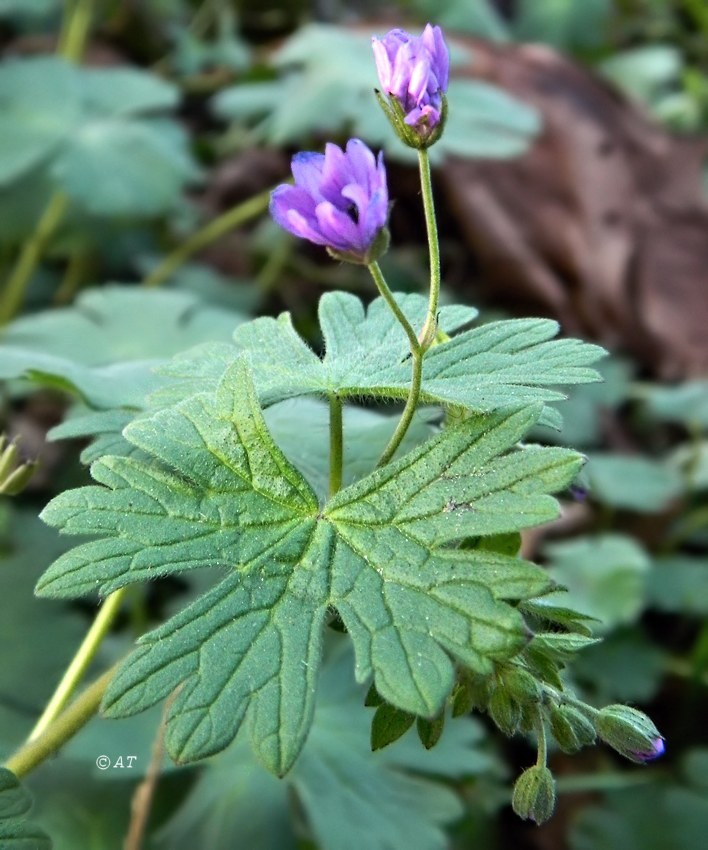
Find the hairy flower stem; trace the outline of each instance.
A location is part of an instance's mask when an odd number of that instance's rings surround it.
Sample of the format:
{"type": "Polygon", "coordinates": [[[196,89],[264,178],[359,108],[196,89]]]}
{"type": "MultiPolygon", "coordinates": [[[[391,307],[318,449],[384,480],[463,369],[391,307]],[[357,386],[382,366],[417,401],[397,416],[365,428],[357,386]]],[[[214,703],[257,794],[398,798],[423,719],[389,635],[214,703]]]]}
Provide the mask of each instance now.
{"type": "Polygon", "coordinates": [[[547,762],[547,740],[544,720],[540,710],[537,715],[535,725],[537,737],[537,756],[536,765],[539,767],[545,767],[547,762]]]}
{"type": "Polygon", "coordinates": [[[126,593],[126,588],[121,588],[110,595],[102,605],[94,621],[51,698],[28,738],[28,743],[38,739],[56,719],[72,695],[95,655],[103,639],[108,632],[115,619],[126,593]]]}
{"type": "Polygon", "coordinates": [[[420,178],[429,249],[430,277],[430,286],[428,312],[425,323],[419,338],[421,347],[423,352],[427,351],[435,340],[437,332],[437,316],[441,282],[441,276],[439,242],[433,195],[429,156],[426,148],[418,151],[420,178]]]}
{"type": "Polygon", "coordinates": [[[329,396],[330,418],[329,426],[330,430],[330,456],[329,479],[329,494],[330,498],[338,492],[342,484],[343,462],[343,415],[341,399],[335,395],[329,396]]]}
{"type": "Polygon", "coordinates": [[[410,345],[412,361],[412,372],[411,385],[407,401],[398,424],[390,440],[378,461],[377,467],[383,466],[392,458],[403,439],[414,416],[419,400],[422,378],[422,369],[424,352],[413,328],[403,313],[390,290],[382,274],[378,263],[374,262],[368,267],[380,293],[407,335],[410,345]]]}
{"type": "Polygon", "coordinates": [[[44,733],[35,740],[26,743],[7,760],[5,767],[12,771],[18,777],[24,776],[50,757],[96,714],[102,698],[120,663],[118,662],[84,690],[78,698],[48,726],[44,733]]]}
{"type": "Polygon", "coordinates": [[[161,261],[143,281],[145,287],[157,287],[165,282],[186,262],[194,255],[214,242],[233,229],[240,226],[264,212],[268,207],[271,193],[270,189],[252,197],[228,210],[194,233],[161,261]]]}

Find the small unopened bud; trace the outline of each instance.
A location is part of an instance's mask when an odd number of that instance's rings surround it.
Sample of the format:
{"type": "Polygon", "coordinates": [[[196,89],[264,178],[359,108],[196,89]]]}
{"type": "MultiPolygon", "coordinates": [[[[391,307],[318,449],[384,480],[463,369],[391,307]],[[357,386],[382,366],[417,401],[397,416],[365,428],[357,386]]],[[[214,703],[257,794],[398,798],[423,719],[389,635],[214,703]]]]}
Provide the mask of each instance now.
{"type": "Polygon", "coordinates": [[[538,684],[534,677],[527,671],[519,667],[508,667],[500,670],[497,677],[497,685],[489,701],[489,713],[501,731],[510,736],[519,730],[526,731],[531,728],[539,696],[538,684]]]}
{"type": "Polygon", "coordinates": [[[550,713],[550,728],[555,739],[562,750],[567,753],[574,753],[582,748],[595,742],[596,735],[594,726],[580,711],[569,705],[552,706],[550,713]]]}
{"type": "Polygon", "coordinates": [[[664,751],[664,740],[653,722],[643,713],[633,708],[618,704],[608,706],[600,710],[596,719],[596,727],[599,737],[625,757],[637,763],[642,763],[661,756],[664,751]]]}
{"type": "Polygon", "coordinates": [[[16,443],[12,442],[6,445],[6,440],[5,436],[0,436],[0,495],[16,495],[24,489],[36,470],[37,465],[36,461],[21,462],[16,443]]]}
{"type": "Polygon", "coordinates": [[[495,724],[505,735],[510,736],[514,735],[518,731],[522,717],[522,711],[520,705],[503,686],[495,688],[489,701],[488,711],[495,724]]]}
{"type": "Polygon", "coordinates": [[[532,820],[537,824],[541,824],[549,819],[553,813],[555,804],[555,781],[551,772],[546,766],[534,765],[523,772],[516,781],[513,792],[512,801],[512,808],[520,818],[532,820]]]}

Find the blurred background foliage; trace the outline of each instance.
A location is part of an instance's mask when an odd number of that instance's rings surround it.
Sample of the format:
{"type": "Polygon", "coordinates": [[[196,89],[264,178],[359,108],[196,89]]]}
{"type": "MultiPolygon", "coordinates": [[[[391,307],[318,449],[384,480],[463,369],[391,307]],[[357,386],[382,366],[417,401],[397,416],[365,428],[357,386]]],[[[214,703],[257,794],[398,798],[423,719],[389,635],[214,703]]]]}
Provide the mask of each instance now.
{"type": "MultiPolygon", "coordinates": [[[[589,702],[626,701],[649,712],[667,737],[667,756],[651,768],[627,767],[605,749],[551,757],[561,793],[557,815],[540,829],[520,822],[509,811],[509,780],[534,757],[523,741],[499,738],[480,716],[449,724],[441,745],[428,755],[411,734],[379,753],[368,751],[368,712],[334,648],[313,733],[298,768],[282,783],[263,773],[241,744],[196,769],[163,765],[143,846],[158,848],[459,848],[563,850],[701,850],[708,821],[708,335],[708,257],[705,153],[708,130],[708,6],[701,0],[360,0],[0,0],[0,330],[1,429],[19,440],[20,459],[41,459],[23,495],[0,502],[0,632],[0,748],[6,754],[27,734],[92,617],[91,607],[33,600],[32,583],[64,546],[35,516],[51,495],[88,478],[83,463],[112,447],[124,422],[158,383],[152,367],[195,344],[226,339],[235,325],[258,312],[289,311],[317,348],[315,309],[318,294],[335,287],[374,296],[364,277],[281,233],[265,215],[269,187],[286,177],[291,152],[356,135],[385,149],[391,183],[393,247],[384,264],[392,289],[422,289],[427,275],[416,175],[374,103],[370,35],[432,21],[447,28],[453,60],[450,126],[434,152],[447,298],[482,307],[482,318],[543,313],[561,319],[564,330],[606,343],[605,383],[578,388],[562,408],[564,430],[538,429],[536,440],[573,445],[588,454],[586,485],[558,522],[524,536],[524,553],[542,560],[605,640],[579,652],[569,677],[589,702]]],[[[123,847],[132,798],[148,767],[160,717],[151,713],[125,721],[94,720],[58,757],[30,778],[35,820],[62,850],[123,847]],[[133,772],[94,768],[99,753],[138,755],[133,772]]],[[[99,670],[118,657],[144,628],[201,591],[197,576],[136,592],[95,666],[99,670]]],[[[319,448],[323,432],[308,429],[312,409],[273,413],[273,427],[319,448]]]]}

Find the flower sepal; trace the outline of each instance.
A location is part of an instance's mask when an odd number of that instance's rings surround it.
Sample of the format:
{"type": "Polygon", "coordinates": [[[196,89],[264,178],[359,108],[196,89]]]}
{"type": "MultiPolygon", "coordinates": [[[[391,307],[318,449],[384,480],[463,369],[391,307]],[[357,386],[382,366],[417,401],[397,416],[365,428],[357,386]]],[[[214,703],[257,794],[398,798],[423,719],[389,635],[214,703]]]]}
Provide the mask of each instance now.
{"type": "Polygon", "coordinates": [[[340,250],[327,246],[326,250],[330,257],[335,260],[355,264],[367,266],[375,262],[388,251],[390,244],[390,232],[387,227],[383,227],[378,233],[364,254],[340,250]]]}
{"type": "Polygon", "coordinates": [[[431,125],[429,115],[423,114],[415,124],[406,123],[406,114],[398,98],[391,94],[387,95],[375,88],[376,98],[399,139],[407,146],[418,150],[427,149],[439,140],[444,130],[448,113],[448,102],[445,93],[440,94],[441,104],[438,122],[431,125]]]}

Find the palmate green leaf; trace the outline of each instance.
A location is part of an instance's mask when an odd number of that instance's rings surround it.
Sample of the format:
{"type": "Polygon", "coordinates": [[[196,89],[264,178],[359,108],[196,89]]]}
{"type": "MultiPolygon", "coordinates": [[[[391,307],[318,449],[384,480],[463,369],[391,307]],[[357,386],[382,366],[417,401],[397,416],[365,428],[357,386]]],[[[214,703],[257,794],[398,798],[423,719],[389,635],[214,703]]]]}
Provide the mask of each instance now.
{"type": "Polygon", "coordinates": [[[190,761],[224,749],[246,717],[253,747],[267,768],[281,775],[292,767],[311,724],[324,623],[330,606],[337,609],[354,643],[358,681],[372,677],[382,698],[405,711],[432,718],[439,712],[455,681],[454,660],[487,675],[495,663],[519,653],[529,638],[520,612],[503,600],[533,597],[550,589],[546,574],[532,564],[499,553],[448,548],[468,536],[504,533],[556,517],[558,505],[548,494],[563,488],[575,477],[583,458],[565,449],[521,448],[516,445],[540,414],[540,405],[472,417],[342,491],[321,508],[314,491],[274,444],[266,427],[245,361],[240,359],[225,375],[216,393],[203,393],[128,425],[124,436],[151,459],[102,458],[91,471],[99,486],[64,492],[45,509],[42,518],[66,532],[105,537],[79,546],[53,564],[37,585],[40,595],[73,597],[99,589],[103,594],[129,583],[202,567],[230,568],[225,580],[146,637],[117,675],[106,694],[104,708],[116,717],[141,711],[182,685],[170,711],[165,743],[175,760],[190,761]]]}
{"type": "Polygon", "coordinates": [[[497,764],[482,751],[483,729],[469,717],[450,725],[437,748],[430,753],[424,752],[412,733],[376,754],[368,745],[370,713],[362,710],[363,690],[357,686],[351,672],[351,654],[338,646],[324,664],[311,734],[296,765],[283,782],[267,773],[249,751],[247,741],[240,741],[209,762],[181,808],[158,836],[158,846],[167,850],[191,850],[196,847],[215,848],[235,846],[265,850],[294,850],[297,844],[291,801],[293,794],[302,808],[308,832],[321,850],[381,850],[402,845],[412,850],[442,850],[448,844],[442,827],[462,813],[457,795],[431,777],[451,779],[494,773],[497,764]]]}
{"type": "MultiPolygon", "coordinates": [[[[407,398],[411,371],[408,342],[404,332],[381,297],[373,301],[367,311],[357,297],[344,293],[327,293],[320,300],[319,313],[326,354],[321,360],[294,330],[289,314],[283,314],[277,319],[263,317],[238,327],[234,335],[235,347],[226,345],[203,347],[176,358],[161,371],[174,380],[157,398],[169,402],[217,383],[230,364],[243,352],[253,355],[255,384],[262,403],[266,406],[286,398],[312,394],[357,398],[364,396],[403,400],[407,398]]],[[[599,380],[591,365],[605,354],[601,348],[571,339],[554,340],[559,325],[547,319],[497,321],[462,333],[428,351],[424,361],[421,402],[461,406],[469,410],[487,412],[502,407],[565,399],[564,394],[553,387],[599,380]]],[[[439,318],[440,326],[448,335],[471,321],[477,313],[469,308],[442,307],[439,318]]],[[[426,314],[427,300],[416,294],[397,294],[397,301],[415,328],[421,326],[426,314]]]]}

